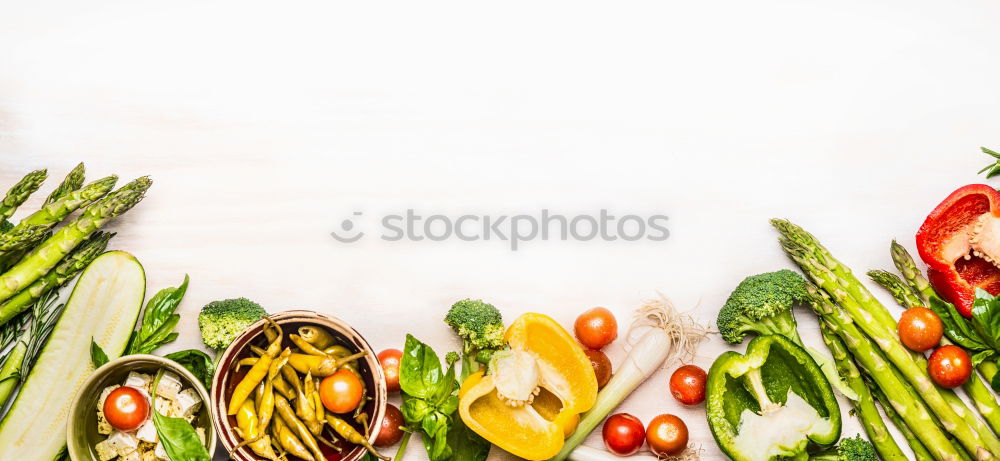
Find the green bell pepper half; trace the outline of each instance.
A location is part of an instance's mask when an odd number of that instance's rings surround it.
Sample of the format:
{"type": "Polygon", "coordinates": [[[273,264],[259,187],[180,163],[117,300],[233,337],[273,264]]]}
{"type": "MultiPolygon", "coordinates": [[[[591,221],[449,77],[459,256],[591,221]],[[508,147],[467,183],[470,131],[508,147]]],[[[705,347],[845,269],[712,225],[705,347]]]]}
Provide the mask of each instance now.
{"type": "Polygon", "coordinates": [[[817,364],[804,349],[780,335],[765,335],[756,338],[748,344],[746,354],[742,355],[732,351],[723,353],[713,364],[708,374],[706,408],[709,426],[720,449],[735,461],[755,461],[751,453],[739,453],[736,444],[743,412],[748,409],[759,415],[762,413],[762,405],[773,409],[784,406],[790,391],[798,395],[822,417],[829,422],[829,427],[817,433],[810,433],[792,447],[784,447],[768,459],[787,458],[806,458],[808,448],[820,449],[834,445],[840,437],[842,420],[840,409],[830,384],[817,364]],[[762,391],[765,397],[757,397],[762,391]]]}

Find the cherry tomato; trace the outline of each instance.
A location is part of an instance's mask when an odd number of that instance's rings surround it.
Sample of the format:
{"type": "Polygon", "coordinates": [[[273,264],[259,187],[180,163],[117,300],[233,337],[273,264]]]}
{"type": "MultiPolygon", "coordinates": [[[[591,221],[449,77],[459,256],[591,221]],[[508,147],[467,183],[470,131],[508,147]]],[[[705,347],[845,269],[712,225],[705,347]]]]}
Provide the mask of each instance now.
{"type": "Polygon", "coordinates": [[[604,424],[602,432],[604,442],[608,451],[620,456],[628,456],[633,454],[638,451],[641,447],[645,438],[645,431],[642,422],[634,416],[626,413],[619,413],[609,417],[604,424]]]}
{"type": "Polygon", "coordinates": [[[380,447],[384,447],[396,444],[403,437],[403,430],[400,428],[405,425],[404,418],[399,408],[391,404],[387,404],[385,414],[382,420],[380,428],[373,445],[380,447]]]}
{"type": "Polygon", "coordinates": [[[675,370],[671,376],[669,382],[669,386],[672,394],[676,400],[685,405],[697,405],[704,401],[705,397],[707,377],[707,373],[700,367],[693,365],[684,365],[675,370]]]}
{"type": "Polygon", "coordinates": [[[588,348],[593,349],[601,349],[615,340],[618,334],[618,328],[616,320],[614,316],[608,309],[601,307],[596,307],[586,311],[577,318],[575,322],[574,328],[576,336],[581,343],[588,348]]]}
{"type": "Polygon", "coordinates": [[[687,425],[678,417],[671,414],[664,414],[655,417],[651,421],[646,432],[646,440],[652,452],[658,456],[664,457],[669,456],[675,456],[681,454],[688,446],[689,435],[687,425]]]}
{"type": "Polygon", "coordinates": [[[402,352],[397,349],[386,349],[379,353],[377,357],[386,380],[387,388],[389,393],[400,392],[399,377],[399,371],[402,352]]]}
{"type": "Polygon", "coordinates": [[[928,361],[928,370],[933,380],[940,386],[948,388],[955,388],[960,386],[968,380],[972,372],[971,360],[967,352],[963,349],[954,345],[945,345],[935,350],[931,355],[928,361]]]}
{"type": "Polygon", "coordinates": [[[609,359],[602,351],[588,349],[584,351],[590,360],[597,379],[598,389],[602,389],[608,382],[611,378],[612,374],[612,365],[609,359]]]}
{"type": "Polygon", "coordinates": [[[109,424],[116,429],[123,431],[135,430],[148,419],[150,410],[149,402],[143,393],[134,387],[123,386],[115,389],[108,394],[103,406],[103,412],[109,424]]]}
{"type": "Polygon", "coordinates": [[[348,369],[341,369],[332,375],[328,376],[321,381],[319,392],[321,400],[325,408],[334,413],[347,413],[355,410],[361,401],[363,389],[363,385],[359,377],[352,371],[348,369]]]}
{"type": "Polygon", "coordinates": [[[939,344],[943,333],[943,323],[937,314],[931,310],[923,307],[913,307],[903,312],[898,323],[898,334],[903,344],[908,348],[917,352],[923,352],[935,347],[939,344]]]}

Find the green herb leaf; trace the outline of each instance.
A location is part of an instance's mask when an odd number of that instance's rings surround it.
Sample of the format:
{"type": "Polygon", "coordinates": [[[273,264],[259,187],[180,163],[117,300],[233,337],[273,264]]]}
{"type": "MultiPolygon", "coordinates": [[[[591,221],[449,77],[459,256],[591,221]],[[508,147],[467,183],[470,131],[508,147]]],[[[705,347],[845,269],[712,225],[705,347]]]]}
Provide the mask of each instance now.
{"type": "Polygon", "coordinates": [[[929,300],[929,308],[936,313],[941,320],[944,326],[944,333],[953,342],[967,349],[975,351],[979,351],[990,349],[988,345],[965,317],[958,313],[954,306],[933,295],[929,300]]]}
{"type": "Polygon", "coordinates": [[[973,367],[978,367],[978,365],[985,361],[990,360],[996,355],[995,351],[991,350],[985,350],[976,353],[971,357],[972,361],[973,367]]]}
{"type": "Polygon", "coordinates": [[[90,351],[92,362],[95,368],[98,368],[110,361],[107,355],[103,350],[96,342],[92,337],[92,345],[91,343],[90,351]]]}
{"type": "Polygon", "coordinates": [[[492,444],[487,441],[473,431],[468,428],[460,418],[453,418],[452,425],[447,437],[449,446],[451,446],[453,451],[451,461],[485,461],[489,454],[492,444]]]}
{"type": "Polygon", "coordinates": [[[434,398],[444,378],[438,356],[430,347],[408,334],[406,340],[400,366],[400,384],[402,391],[411,396],[426,399],[434,398]]]}
{"type": "Polygon", "coordinates": [[[212,358],[200,350],[189,349],[172,353],[165,356],[165,357],[174,361],[186,368],[205,385],[206,389],[210,390],[214,373],[214,362],[212,358]]]}
{"type": "Polygon", "coordinates": [[[981,338],[995,350],[1000,343],[1000,300],[994,297],[984,290],[977,288],[975,298],[972,309],[972,325],[981,338]]]}
{"type": "Polygon", "coordinates": [[[180,418],[172,418],[161,414],[155,409],[156,389],[164,372],[162,368],[157,374],[151,386],[152,418],[155,428],[162,444],[168,456],[172,459],[190,461],[211,461],[211,456],[200,440],[193,426],[184,419],[180,418]]]}
{"type": "Polygon", "coordinates": [[[409,426],[420,428],[424,442],[430,461],[445,461],[451,458],[453,450],[448,438],[452,425],[452,415],[458,407],[457,391],[459,384],[455,377],[454,361],[450,361],[447,371],[443,372],[438,356],[431,348],[411,335],[407,335],[400,367],[400,385],[403,392],[403,404],[401,410],[409,426]]]}
{"type": "Polygon", "coordinates": [[[186,274],[183,283],[178,287],[163,289],[150,299],[145,308],[140,329],[132,334],[124,355],[151,353],[164,344],[171,342],[177,338],[177,334],[172,332],[180,320],[180,316],[174,313],[185,295],[189,280],[186,274]]]}

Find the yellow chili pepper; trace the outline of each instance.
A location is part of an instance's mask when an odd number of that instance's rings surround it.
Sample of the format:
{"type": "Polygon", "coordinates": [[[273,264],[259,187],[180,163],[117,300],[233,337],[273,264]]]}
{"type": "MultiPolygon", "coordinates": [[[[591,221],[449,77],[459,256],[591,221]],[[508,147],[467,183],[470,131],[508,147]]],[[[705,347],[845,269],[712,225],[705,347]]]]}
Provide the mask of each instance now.
{"type": "Polygon", "coordinates": [[[237,362],[235,369],[237,372],[244,366],[250,366],[254,365],[258,361],[258,357],[248,357],[241,360],[237,362]]]}
{"type": "Polygon", "coordinates": [[[241,406],[240,411],[236,414],[238,433],[244,440],[234,448],[230,455],[243,446],[249,446],[254,453],[268,460],[275,461],[279,459],[272,450],[270,438],[264,433],[265,427],[257,424],[258,420],[254,410],[254,402],[250,400],[246,400],[241,406]]]}
{"type": "Polygon", "coordinates": [[[273,380],[268,379],[263,382],[263,390],[260,398],[258,401],[258,413],[261,428],[267,428],[273,416],[274,406],[273,380]]]}
{"type": "Polygon", "coordinates": [[[337,358],[329,356],[324,357],[306,354],[299,354],[293,353],[289,358],[288,362],[294,369],[300,373],[310,373],[314,376],[319,377],[323,377],[330,376],[346,363],[365,356],[368,353],[363,351],[346,357],[337,358]]]}
{"type": "Polygon", "coordinates": [[[258,361],[254,364],[240,383],[235,387],[230,400],[227,413],[229,415],[235,415],[239,410],[241,405],[254,391],[257,385],[267,376],[269,368],[273,359],[277,356],[280,351],[281,339],[282,334],[281,329],[272,319],[268,318],[267,319],[277,331],[275,337],[270,343],[258,361]]]}
{"type": "Polygon", "coordinates": [[[274,420],[273,428],[275,437],[282,449],[293,455],[306,461],[315,461],[313,456],[302,442],[284,422],[280,416],[274,420]]]}
{"type": "Polygon", "coordinates": [[[303,383],[303,390],[299,392],[295,402],[296,414],[314,436],[318,436],[322,431],[323,424],[315,418],[315,411],[312,399],[305,393],[304,389],[311,389],[311,377],[307,375],[307,380],[308,384],[303,383]]]}
{"type": "Polygon", "coordinates": [[[369,442],[366,437],[345,421],[331,414],[326,414],[327,421],[334,431],[350,443],[363,446],[367,449],[369,453],[376,457],[386,461],[392,459],[379,453],[369,442]]]}
{"type": "Polygon", "coordinates": [[[340,345],[334,345],[329,347],[328,347],[323,350],[324,354],[333,356],[338,357],[345,357],[351,354],[351,350],[344,346],[340,345]]]}
{"type": "Polygon", "coordinates": [[[319,349],[325,349],[336,342],[335,338],[325,329],[317,326],[303,326],[298,329],[299,336],[305,341],[319,349]]]}
{"type": "Polygon", "coordinates": [[[292,399],[298,392],[301,388],[301,382],[294,368],[289,366],[285,366],[280,369],[281,374],[286,382],[292,385],[290,389],[293,393],[293,396],[288,399],[292,399]]]}
{"type": "Polygon", "coordinates": [[[259,383],[266,377],[269,364],[272,360],[270,356],[264,355],[247,373],[241,382],[235,387],[230,400],[227,413],[229,415],[236,415],[244,401],[249,397],[259,383]]]}
{"type": "Polygon", "coordinates": [[[273,380],[277,376],[281,369],[286,364],[291,353],[290,348],[285,348],[277,358],[273,360],[269,367],[268,372],[268,379],[273,380]]]}
{"type": "Polygon", "coordinates": [[[277,376],[272,380],[274,389],[280,393],[288,399],[295,399],[295,394],[286,380],[281,376],[277,376]]]}
{"type": "Polygon", "coordinates": [[[298,335],[294,334],[290,334],[289,338],[295,346],[299,347],[299,349],[303,352],[310,355],[314,355],[324,357],[328,356],[324,351],[307,342],[298,335]]]}
{"type": "Polygon", "coordinates": [[[306,446],[316,459],[325,459],[319,448],[315,438],[303,422],[297,418],[288,401],[283,396],[275,395],[275,403],[279,416],[283,419],[285,424],[295,433],[306,446]]]}

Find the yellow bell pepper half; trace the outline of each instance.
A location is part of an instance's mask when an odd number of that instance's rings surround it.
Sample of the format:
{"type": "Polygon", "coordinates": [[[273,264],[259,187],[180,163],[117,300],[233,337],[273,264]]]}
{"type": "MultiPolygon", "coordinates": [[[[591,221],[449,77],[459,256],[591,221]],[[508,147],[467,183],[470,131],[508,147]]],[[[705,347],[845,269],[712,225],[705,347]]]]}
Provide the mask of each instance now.
{"type": "Polygon", "coordinates": [[[459,410],[461,418],[470,429],[500,448],[527,460],[546,460],[559,453],[566,437],[574,430],[579,420],[579,414],[588,410],[594,405],[597,395],[597,382],[590,361],[572,336],[550,317],[535,313],[527,313],[515,320],[505,333],[505,340],[512,350],[530,353],[534,357],[537,368],[538,392],[531,403],[514,407],[498,395],[496,381],[504,373],[518,374],[521,370],[493,370],[488,376],[480,372],[468,377],[461,387],[459,410]]]}

